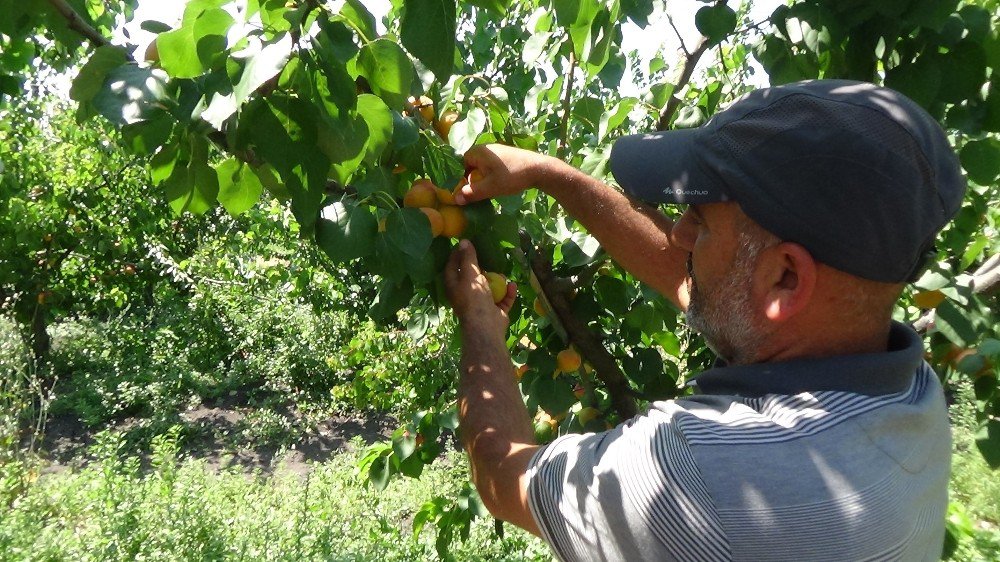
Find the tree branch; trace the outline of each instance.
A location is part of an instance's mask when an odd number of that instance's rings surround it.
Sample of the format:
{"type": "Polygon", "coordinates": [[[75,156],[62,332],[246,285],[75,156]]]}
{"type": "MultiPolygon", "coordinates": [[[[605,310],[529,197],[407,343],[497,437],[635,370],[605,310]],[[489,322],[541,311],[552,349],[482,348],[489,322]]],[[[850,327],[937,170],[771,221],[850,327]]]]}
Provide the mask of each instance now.
{"type": "Polygon", "coordinates": [[[79,33],[97,46],[102,46],[111,45],[111,41],[100,33],[90,25],[68,4],[66,0],[48,0],[48,3],[61,15],[67,20],[69,28],[79,33]]]}
{"type": "MultiPolygon", "coordinates": [[[[698,63],[710,46],[708,38],[703,36],[694,50],[689,53],[682,42],[682,48],[686,54],[684,59],[681,73],[675,85],[670,97],[661,111],[657,125],[657,130],[668,130],[671,120],[681,103],[681,99],[676,95],[682,88],[688,84],[698,63]]],[[[716,0],[715,5],[725,4],[725,0],[716,0]]]]}
{"type": "Polygon", "coordinates": [[[670,97],[664,107],[661,111],[657,125],[657,130],[668,130],[671,119],[681,103],[681,99],[676,95],[682,88],[688,84],[700,59],[709,48],[709,42],[707,37],[702,37],[696,48],[685,57],[681,74],[676,83],[670,97]]]}
{"type": "Polygon", "coordinates": [[[681,49],[688,58],[691,54],[687,47],[681,34],[675,24],[671,15],[667,13],[667,18],[668,22],[675,33],[678,39],[679,43],[681,49]]]}
{"type": "MultiPolygon", "coordinates": [[[[551,307],[552,314],[565,331],[567,342],[575,347],[584,359],[592,365],[597,376],[607,387],[613,407],[618,415],[624,419],[634,417],[638,412],[631,387],[614,358],[605,348],[598,337],[593,334],[585,323],[574,314],[570,305],[568,291],[560,287],[562,280],[556,277],[548,260],[540,252],[533,252],[530,247],[522,249],[526,253],[532,253],[529,258],[530,268],[537,280],[543,296],[551,307]]],[[[524,237],[521,245],[530,244],[524,237]]]]}
{"type": "Polygon", "coordinates": [[[557,151],[557,157],[562,160],[565,156],[568,141],[569,127],[569,122],[571,111],[570,107],[574,73],[576,62],[575,52],[571,47],[569,61],[569,69],[563,102],[563,114],[560,129],[559,143],[557,151]]]}

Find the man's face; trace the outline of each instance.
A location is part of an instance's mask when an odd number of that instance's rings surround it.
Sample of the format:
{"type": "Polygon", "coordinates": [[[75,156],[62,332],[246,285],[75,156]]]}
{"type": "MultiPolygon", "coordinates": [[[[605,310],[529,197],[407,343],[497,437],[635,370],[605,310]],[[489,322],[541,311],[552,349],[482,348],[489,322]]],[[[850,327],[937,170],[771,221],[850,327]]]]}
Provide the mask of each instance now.
{"type": "Polygon", "coordinates": [[[690,299],[686,313],[688,325],[702,335],[710,347],[727,363],[736,364],[752,362],[763,336],[762,327],[753,305],[752,289],[755,264],[760,249],[738,231],[741,212],[734,203],[716,203],[689,207],[674,229],[675,241],[690,252],[688,263],[690,299]]]}

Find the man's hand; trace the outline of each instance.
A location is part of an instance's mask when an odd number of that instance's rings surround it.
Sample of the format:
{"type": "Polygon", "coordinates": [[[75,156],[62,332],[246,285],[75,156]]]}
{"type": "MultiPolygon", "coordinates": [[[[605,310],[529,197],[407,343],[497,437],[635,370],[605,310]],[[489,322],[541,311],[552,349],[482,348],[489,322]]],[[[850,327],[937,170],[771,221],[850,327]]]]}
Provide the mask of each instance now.
{"type": "Polygon", "coordinates": [[[506,339],[506,333],[509,323],[508,315],[516,295],[516,284],[508,282],[507,294],[500,303],[494,304],[492,295],[487,278],[482,273],[478,264],[475,249],[468,240],[462,240],[453,252],[445,269],[445,279],[447,294],[457,317],[465,330],[473,329],[482,332],[491,337],[497,337],[502,341],[506,339]]]}
{"type": "Polygon", "coordinates": [[[476,145],[465,154],[465,163],[468,170],[479,172],[471,183],[464,185],[455,195],[456,204],[465,204],[492,198],[519,193],[530,187],[536,186],[540,183],[547,168],[560,165],[567,166],[559,160],[534,152],[500,144],[476,145]]]}

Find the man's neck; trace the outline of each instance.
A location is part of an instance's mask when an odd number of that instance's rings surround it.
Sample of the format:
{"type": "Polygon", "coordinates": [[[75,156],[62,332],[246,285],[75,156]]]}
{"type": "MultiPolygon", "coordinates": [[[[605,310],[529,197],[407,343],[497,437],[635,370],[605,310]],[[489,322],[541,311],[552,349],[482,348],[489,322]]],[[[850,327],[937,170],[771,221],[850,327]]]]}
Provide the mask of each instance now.
{"type": "Polygon", "coordinates": [[[887,322],[865,326],[814,328],[807,330],[802,327],[789,327],[776,333],[763,345],[754,362],[774,362],[801,359],[885,352],[888,348],[889,335],[891,323],[887,322]]]}

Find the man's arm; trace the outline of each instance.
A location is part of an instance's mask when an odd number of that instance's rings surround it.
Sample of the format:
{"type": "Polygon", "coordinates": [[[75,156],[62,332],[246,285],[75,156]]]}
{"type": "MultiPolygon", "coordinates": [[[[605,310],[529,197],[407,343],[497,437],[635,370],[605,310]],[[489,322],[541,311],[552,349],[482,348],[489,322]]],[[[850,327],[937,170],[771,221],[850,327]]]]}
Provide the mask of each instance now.
{"type": "Polygon", "coordinates": [[[486,507],[494,516],[523,528],[536,535],[540,534],[528,505],[528,480],[526,474],[532,456],[538,449],[528,414],[515,381],[514,368],[505,344],[508,312],[514,300],[515,290],[511,283],[507,295],[499,305],[494,304],[486,278],[480,273],[474,249],[468,241],[462,241],[452,255],[445,272],[449,298],[459,320],[462,340],[458,404],[462,440],[470,458],[472,478],[486,507]]]}
{"type": "Polygon", "coordinates": [[[534,185],[555,198],[568,214],[581,223],[597,239],[612,258],[634,276],[652,287],[681,308],[686,309],[688,298],[686,262],[689,254],[673,242],[670,234],[674,223],[656,208],[632,199],[615,189],[555,158],[503,145],[476,146],[466,154],[466,163],[471,168],[481,170],[482,179],[462,188],[458,201],[473,201],[516,193],[534,185]]]}

